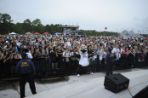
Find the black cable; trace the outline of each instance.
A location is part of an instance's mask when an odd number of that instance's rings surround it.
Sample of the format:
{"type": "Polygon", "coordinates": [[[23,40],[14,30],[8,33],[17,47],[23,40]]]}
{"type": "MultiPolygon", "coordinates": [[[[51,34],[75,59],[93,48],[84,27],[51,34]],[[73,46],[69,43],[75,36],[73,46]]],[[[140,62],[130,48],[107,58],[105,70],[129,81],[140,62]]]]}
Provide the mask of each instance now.
{"type": "Polygon", "coordinates": [[[128,91],[129,93],[132,97],[133,98],[133,96],[128,87],[128,91]]]}

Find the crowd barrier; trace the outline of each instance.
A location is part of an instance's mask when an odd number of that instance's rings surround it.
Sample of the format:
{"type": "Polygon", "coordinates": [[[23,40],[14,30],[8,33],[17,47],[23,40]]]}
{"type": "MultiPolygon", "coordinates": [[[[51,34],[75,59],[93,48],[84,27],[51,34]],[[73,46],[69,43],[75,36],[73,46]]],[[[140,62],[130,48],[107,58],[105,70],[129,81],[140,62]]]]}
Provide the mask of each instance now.
{"type": "MultiPolygon", "coordinates": [[[[76,71],[79,65],[77,60],[70,60],[69,62],[65,62],[61,57],[61,60],[56,62],[52,62],[52,59],[49,57],[44,57],[40,58],[36,58],[32,60],[34,63],[36,70],[36,77],[39,78],[44,78],[58,76],[64,76],[73,74],[77,74],[76,71]]],[[[136,67],[141,67],[148,66],[148,55],[145,55],[143,58],[141,54],[136,54],[135,56],[131,54],[127,55],[122,55],[121,57],[118,61],[114,61],[113,66],[113,70],[126,69],[130,69],[136,67]]],[[[6,62],[1,62],[0,60],[0,77],[1,79],[5,78],[9,78],[16,77],[18,76],[15,70],[17,63],[20,60],[10,60],[6,62]]],[[[90,69],[92,72],[96,72],[105,71],[106,67],[106,66],[108,63],[103,60],[100,63],[98,57],[96,60],[90,60],[90,69]]]]}

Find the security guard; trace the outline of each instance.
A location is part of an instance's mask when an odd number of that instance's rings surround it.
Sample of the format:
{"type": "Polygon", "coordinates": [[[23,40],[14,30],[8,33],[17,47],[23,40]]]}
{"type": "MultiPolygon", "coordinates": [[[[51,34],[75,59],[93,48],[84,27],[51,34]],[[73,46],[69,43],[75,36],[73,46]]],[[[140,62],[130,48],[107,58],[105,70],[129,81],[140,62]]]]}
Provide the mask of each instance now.
{"type": "Polygon", "coordinates": [[[111,51],[110,47],[107,52],[106,61],[107,62],[106,67],[106,76],[111,75],[113,74],[112,69],[113,71],[113,66],[115,59],[115,54],[111,52],[111,51]]]}
{"type": "Polygon", "coordinates": [[[35,72],[35,68],[33,63],[30,59],[29,60],[27,55],[28,54],[24,53],[22,55],[22,60],[19,61],[16,67],[16,70],[20,77],[20,98],[24,98],[25,96],[25,86],[26,82],[30,82],[29,83],[31,90],[32,94],[36,94],[36,89],[33,76],[35,72]]]}

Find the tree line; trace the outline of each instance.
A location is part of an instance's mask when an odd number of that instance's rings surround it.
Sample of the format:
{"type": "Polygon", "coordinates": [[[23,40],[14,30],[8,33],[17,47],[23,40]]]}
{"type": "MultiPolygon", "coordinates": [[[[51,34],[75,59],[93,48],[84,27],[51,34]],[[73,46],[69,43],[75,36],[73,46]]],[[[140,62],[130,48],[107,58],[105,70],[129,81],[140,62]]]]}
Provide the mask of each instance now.
{"type": "MultiPolygon", "coordinates": [[[[0,13],[0,34],[7,34],[11,32],[15,32],[21,34],[23,34],[27,32],[41,32],[39,33],[48,32],[52,33],[57,32],[62,32],[62,29],[61,24],[51,24],[43,25],[40,19],[36,19],[32,21],[29,19],[25,19],[22,23],[18,22],[17,23],[13,23],[13,21],[10,15],[6,13],[0,13]]],[[[113,35],[117,36],[119,34],[115,32],[100,32],[93,30],[81,30],[81,33],[82,31],[85,35],[90,36],[101,36],[99,35],[109,36],[113,35]]]]}
{"type": "Polygon", "coordinates": [[[10,15],[6,13],[2,14],[1,12],[0,14],[0,34],[7,34],[11,32],[16,32],[22,34],[26,33],[27,32],[41,32],[39,33],[48,32],[52,32],[50,33],[55,32],[61,32],[62,28],[61,28],[60,24],[56,24],[54,25],[55,24],[48,25],[50,24],[44,25],[43,25],[40,19],[36,19],[32,21],[29,19],[25,19],[22,23],[16,22],[18,23],[13,23],[13,20],[12,20],[10,15]]]}

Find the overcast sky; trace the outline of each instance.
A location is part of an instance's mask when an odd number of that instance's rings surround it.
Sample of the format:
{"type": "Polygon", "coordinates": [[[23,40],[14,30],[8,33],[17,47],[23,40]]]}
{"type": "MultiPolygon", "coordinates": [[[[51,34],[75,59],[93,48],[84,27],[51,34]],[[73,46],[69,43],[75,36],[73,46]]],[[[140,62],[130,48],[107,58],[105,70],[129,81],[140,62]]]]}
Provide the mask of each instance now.
{"type": "Polygon", "coordinates": [[[28,19],[33,20],[37,18],[41,19],[42,23],[45,24],[60,24],[75,25],[79,25],[81,30],[82,29],[94,29],[100,31],[104,30],[104,27],[108,27],[108,31],[119,31],[119,32],[125,29],[129,30],[133,30],[136,32],[143,32],[148,33],[148,0],[0,0],[0,13],[6,13],[10,14],[13,20],[13,22],[23,22],[23,20],[28,19]]]}

